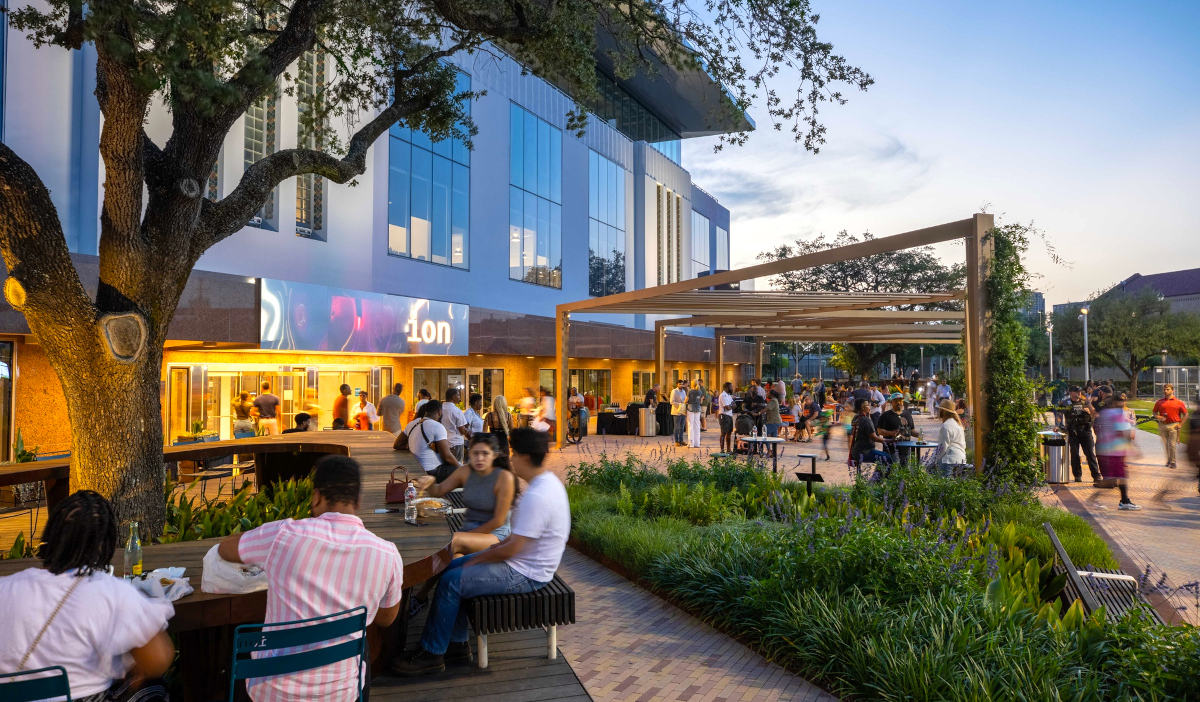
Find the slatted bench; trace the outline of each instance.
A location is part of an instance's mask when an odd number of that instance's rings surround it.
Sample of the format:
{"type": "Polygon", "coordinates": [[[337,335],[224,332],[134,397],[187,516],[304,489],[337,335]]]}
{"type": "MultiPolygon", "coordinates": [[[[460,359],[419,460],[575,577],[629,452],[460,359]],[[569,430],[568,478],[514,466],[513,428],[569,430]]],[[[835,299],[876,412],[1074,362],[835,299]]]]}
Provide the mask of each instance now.
{"type": "MultiPolygon", "coordinates": [[[[547,631],[547,659],[554,660],[557,656],[557,626],[575,623],[575,592],[556,574],[551,582],[534,592],[509,595],[487,595],[463,600],[461,604],[477,637],[477,663],[479,668],[488,668],[488,635],[541,628],[547,631]]],[[[446,515],[451,531],[460,531],[463,521],[462,512],[446,515]]],[[[460,491],[454,491],[447,496],[456,510],[464,508],[460,491]]]]}
{"type": "MultiPolygon", "coordinates": [[[[1078,570],[1067,554],[1050,523],[1044,523],[1043,527],[1049,537],[1057,555],[1057,560],[1053,570],[1056,575],[1066,572],[1067,578],[1061,597],[1065,607],[1077,599],[1082,601],[1085,613],[1089,616],[1103,605],[1107,621],[1115,622],[1137,606],[1148,603],[1138,591],[1138,580],[1116,569],[1098,568],[1088,571],[1078,570]]],[[[1145,607],[1159,624],[1164,623],[1161,617],[1153,607],[1145,607]]]]}

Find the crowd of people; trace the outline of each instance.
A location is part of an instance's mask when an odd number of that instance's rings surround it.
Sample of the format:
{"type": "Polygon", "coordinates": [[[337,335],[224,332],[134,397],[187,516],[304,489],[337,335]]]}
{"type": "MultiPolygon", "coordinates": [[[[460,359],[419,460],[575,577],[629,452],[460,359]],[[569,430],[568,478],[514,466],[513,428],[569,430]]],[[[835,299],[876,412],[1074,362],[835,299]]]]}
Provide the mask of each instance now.
{"type": "Polygon", "coordinates": [[[1173,384],[1164,384],[1162,397],[1156,400],[1150,416],[1141,419],[1128,404],[1128,396],[1110,381],[1068,386],[1065,397],[1047,406],[1053,414],[1055,427],[1065,434],[1073,482],[1083,482],[1082,466],[1086,461],[1093,486],[1118,489],[1120,493],[1119,510],[1141,510],[1128,496],[1129,459],[1139,454],[1135,439],[1138,424],[1143,421],[1156,421],[1164,450],[1164,465],[1170,469],[1178,469],[1178,446],[1184,421],[1191,423],[1187,456],[1200,467],[1200,423],[1184,401],[1177,397],[1173,384]]]}
{"type": "Polygon", "coordinates": [[[956,399],[946,378],[931,378],[924,382],[915,371],[907,379],[898,374],[885,381],[827,381],[821,378],[794,378],[790,384],[779,378],[772,380],[751,379],[746,386],[737,390],[727,381],[716,394],[708,389],[702,379],[678,379],[669,395],[662,395],[659,384],[654,385],[645,396],[644,406],[654,408],[666,402],[670,410],[660,414],[667,419],[676,446],[699,448],[701,432],[707,431],[707,416],[717,415],[720,452],[733,454],[739,450],[736,436],[767,436],[799,442],[821,441],[826,460],[830,460],[829,441],[837,427],[843,427],[851,445],[846,459],[854,464],[908,461],[910,449],[898,443],[920,437],[912,412],[922,405],[939,418],[938,448],[933,462],[947,467],[966,463],[965,431],[970,418],[964,399],[956,399]]]}

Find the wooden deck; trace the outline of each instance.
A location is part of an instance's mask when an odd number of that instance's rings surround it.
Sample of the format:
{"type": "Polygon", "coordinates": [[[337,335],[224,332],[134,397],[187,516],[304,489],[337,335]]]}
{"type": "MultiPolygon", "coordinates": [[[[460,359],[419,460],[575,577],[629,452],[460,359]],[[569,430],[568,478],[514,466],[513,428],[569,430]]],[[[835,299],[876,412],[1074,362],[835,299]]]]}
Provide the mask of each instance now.
{"type": "MultiPolygon", "coordinates": [[[[489,636],[489,668],[480,670],[473,665],[451,666],[444,674],[414,679],[394,678],[380,664],[373,672],[371,698],[416,700],[477,699],[510,702],[536,702],[546,700],[590,700],[588,694],[560,652],[556,660],[546,660],[545,633],[540,630],[489,636]]],[[[415,473],[421,470],[411,453],[392,451],[392,436],[384,432],[339,432],[315,433],[315,444],[344,446],[363,468],[363,488],[359,515],[366,527],[397,544],[407,566],[442,549],[450,539],[450,527],[440,522],[417,528],[404,524],[402,514],[374,514],[374,509],[385,506],[384,492],[391,470],[400,464],[415,473]]],[[[147,569],[168,565],[185,565],[197,592],[177,603],[178,621],[172,621],[172,630],[188,631],[207,623],[246,621],[248,613],[264,611],[265,593],[243,596],[241,600],[199,593],[200,561],[216,540],[146,547],[144,560],[147,569]],[[179,606],[192,599],[197,607],[179,606]]],[[[0,562],[0,576],[38,564],[34,559],[0,562]]],[[[424,611],[408,626],[408,647],[416,647],[424,620],[424,611]]],[[[406,566],[406,587],[416,574],[406,566]]],[[[114,559],[120,568],[122,554],[119,548],[114,559]]],[[[206,451],[219,448],[217,443],[203,445],[206,451]]],[[[290,435],[267,441],[295,439],[290,435]]]]}

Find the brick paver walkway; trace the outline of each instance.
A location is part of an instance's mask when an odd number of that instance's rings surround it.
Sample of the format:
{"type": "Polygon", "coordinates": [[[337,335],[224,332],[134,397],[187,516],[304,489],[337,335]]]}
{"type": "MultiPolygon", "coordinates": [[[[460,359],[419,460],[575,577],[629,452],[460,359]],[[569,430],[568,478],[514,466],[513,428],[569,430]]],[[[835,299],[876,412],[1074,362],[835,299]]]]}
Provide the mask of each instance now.
{"type": "MultiPolygon", "coordinates": [[[[1076,498],[1062,503],[1093,518],[1134,562],[1139,574],[1149,565],[1151,581],[1157,583],[1165,573],[1167,586],[1173,589],[1185,583],[1200,581],[1200,498],[1197,489],[1197,469],[1188,463],[1183,445],[1179,447],[1179,468],[1172,470],[1164,466],[1165,451],[1159,436],[1139,430],[1136,443],[1141,455],[1129,461],[1130,499],[1144,508],[1138,512],[1117,510],[1118,490],[1093,488],[1090,482],[1075,483],[1055,489],[1076,498]]],[[[1188,607],[1180,612],[1180,617],[1194,624],[1200,624],[1200,601],[1180,595],[1171,600],[1176,607],[1188,607]]]]}
{"type": "Polygon", "coordinates": [[[576,624],[559,629],[559,647],[590,694],[598,702],[762,702],[780,700],[833,702],[836,698],[765,659],[744,646],[574,550],[568,549],[558,572],[577,594],[576,624]]]}

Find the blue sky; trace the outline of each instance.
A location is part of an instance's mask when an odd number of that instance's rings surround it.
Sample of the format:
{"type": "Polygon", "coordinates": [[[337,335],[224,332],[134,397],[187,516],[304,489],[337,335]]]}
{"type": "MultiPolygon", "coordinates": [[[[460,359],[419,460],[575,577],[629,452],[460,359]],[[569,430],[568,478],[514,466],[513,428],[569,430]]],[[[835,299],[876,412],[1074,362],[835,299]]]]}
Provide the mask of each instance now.
{"type": "MultiPolygon", "coordinates": [[[[877,81],[867,92],[850,92],[848,105],[823,107],[828,142],[815,157],[790,141],[787,131],[773,132],[764,110],[751,109],[759,128],[747,146],[713,153],[710,138],[684,142],[684,164],[695,180],[732,210],[732,264],[748,266],[759,252],[780,243],[845,229],[882,236],[967,217],[985,205],[1003,221],[1034,222],[1072,266],[1054,265],[1038,241],[1028,259],[1049,304],[1078,299],[1133,274],[1200,267],[1200,224],[1194,209],[1200,202],[1200,2],[881,2],[874,0],[814,1],[821,36],[877,81]]],[[[946,244],[942,255],[960,257],[962,248],[946,244]]]]}

